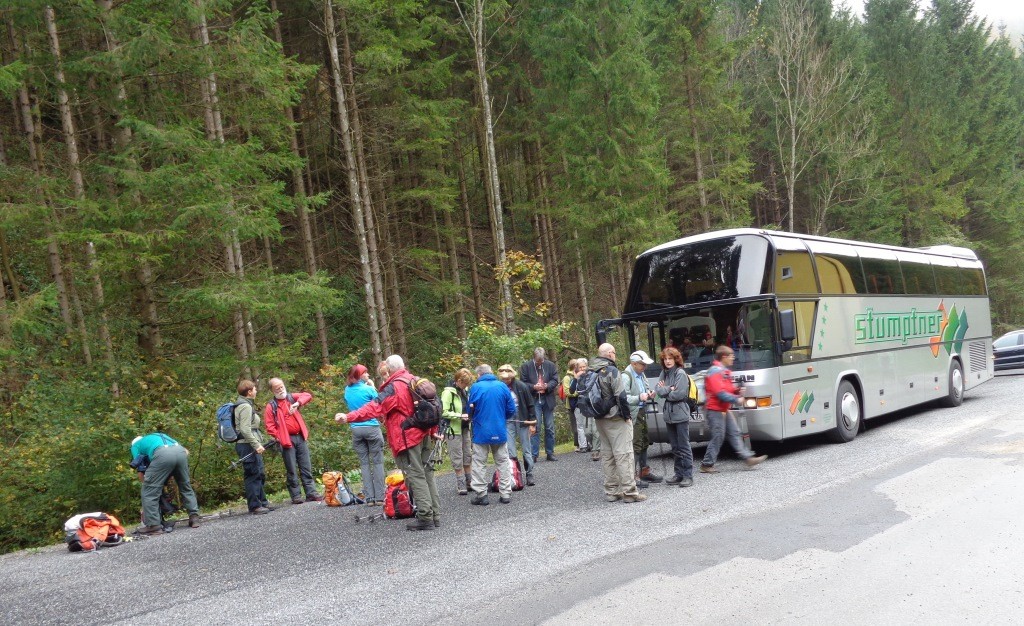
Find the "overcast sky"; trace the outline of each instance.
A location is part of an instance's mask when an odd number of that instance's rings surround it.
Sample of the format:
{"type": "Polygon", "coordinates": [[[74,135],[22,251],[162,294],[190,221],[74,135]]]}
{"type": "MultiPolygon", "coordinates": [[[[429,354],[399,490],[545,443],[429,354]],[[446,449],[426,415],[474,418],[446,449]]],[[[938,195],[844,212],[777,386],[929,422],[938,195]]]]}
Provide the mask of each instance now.
{"type": "MultiPolygon", "coordinates": [[[[993,28],[993,32],[997,32],[999,24],[1005,24],[1014,44],[1020,47],[1021,38],[1024,34],[1024,0],[974,0],[974,13],[979,16],[984,17],[993,28]]],[[[834,0],[835,5],[847,4],[858,14],[863,13],[864,0],[834,0]]],[[[918,6],[925,7],[930,6],[930,0],[918,0],[918,6]]]]}

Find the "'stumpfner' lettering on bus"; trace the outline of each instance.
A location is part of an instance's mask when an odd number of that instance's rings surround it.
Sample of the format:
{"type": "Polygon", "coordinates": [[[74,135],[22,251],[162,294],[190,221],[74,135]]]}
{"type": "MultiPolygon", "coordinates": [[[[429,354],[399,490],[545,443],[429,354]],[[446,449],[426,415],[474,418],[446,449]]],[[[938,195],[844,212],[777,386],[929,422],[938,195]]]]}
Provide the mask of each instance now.
{"type": "Polygon", "coordinates": [[[939,333],[943,318],[942,310],[930,311],[920,311],[913,309],[908,312],[876,312],[871,308],[867,308],[866,313],[854,315],[855,335],[855,343],[859,344],[898,341],[905,344],[911,339],[934,337],[939,333]]]}

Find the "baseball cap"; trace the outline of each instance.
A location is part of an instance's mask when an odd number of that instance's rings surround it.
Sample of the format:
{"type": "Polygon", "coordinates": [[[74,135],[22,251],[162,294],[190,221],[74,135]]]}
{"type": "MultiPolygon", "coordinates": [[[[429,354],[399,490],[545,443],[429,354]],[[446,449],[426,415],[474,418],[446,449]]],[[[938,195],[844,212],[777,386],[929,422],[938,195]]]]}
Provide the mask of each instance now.
{"type": "Polygon", "coordinates": [[[630,362],[641,362],[648,365],[655,363],[648,355],[645,351],[641,350],[637,350],[630,355],[630,362]]]}

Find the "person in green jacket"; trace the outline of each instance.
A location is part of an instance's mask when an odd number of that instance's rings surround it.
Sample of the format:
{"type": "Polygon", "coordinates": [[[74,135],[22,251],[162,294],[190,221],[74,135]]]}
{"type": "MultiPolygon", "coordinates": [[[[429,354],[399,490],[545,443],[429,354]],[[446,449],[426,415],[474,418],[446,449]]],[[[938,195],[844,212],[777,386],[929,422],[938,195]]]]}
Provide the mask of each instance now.
{"type": "Polygon", "coordinates": [[[237,387],[238,397],[235,402],[234,421],[239,438],[235,445],[236,452],[242,461],[245,491],[249,512],[258,515],[270,512],[269,501],[265,492],[265,471],[263,459],[264,450],[262,433],[260,429],[262,421],[254,402],[258,390],[254,382],[246,379],[239,382],[237,387]]]}
{"type": "Polygon", "coordinates": [[[472,448],[471,424],[468,413],[467,390],[474,381],[474,375],[469,369],[463,368],[455,373],[454,380],[445,387],[441,395],[442,419],[448,420],[449,433],[453,437],[449,443],[448,449],[452,467],[455,473],[458,495],[468,495],[468,481],[471,474],[472,448]]]}

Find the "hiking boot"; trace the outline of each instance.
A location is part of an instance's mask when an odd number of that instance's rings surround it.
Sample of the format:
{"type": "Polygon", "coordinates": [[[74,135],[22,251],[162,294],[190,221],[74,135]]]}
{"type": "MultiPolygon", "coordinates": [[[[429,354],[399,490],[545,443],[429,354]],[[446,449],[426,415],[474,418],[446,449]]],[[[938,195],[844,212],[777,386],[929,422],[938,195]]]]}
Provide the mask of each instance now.
{"type": "Polygon", "coordinates": [[[546,456],[546,460],[550,462],[558,461],[557,460],[557,459],[553,454],[549,454],[546,456]]]}
{"type": "Polygon", "coordinates": [[[502,504],[508,504],[511,502],[511,498],[506,496],[500,496],[498,501],[502,504]]]}
{"type": "Polygon", "coordinates": [[[599,461],[600,459],[600,453],[598,452],[592,452],[591,456],[591,460],[594,461],[599,461]]]}
{"type": "Polygon", "coordinates": [[[311,495],[307,495],[306,502],[319,502],[324,500],[323,496],[315,493],[311,495]]]}
{"type": "Polygon", "coordinates": [[[138,527],[134,532],[134,534],[141,535],[154,535],[163,534],[165,531],[163,526],[159,525],[144,525],[138,527]]]}
{"type": "Polygon", "coordinates": [[[662,476],[656,474],[652,471],[650,467],[643,467],[640,472],[640,478],[645,481],[649,483],[660,483],[664,480],[662,476]]]}
{"type": "Polygon", "coordinates": [[[293,497],[291,500],[292,504],[301,504],[305,502],[304,498],[298,497],[293,497]]]}
{"type": "Polygon", "coordinates": [[[474,496],[471,501],[471,504],[476,505],[480,505],[484,506],[489,505],[489,500],[487,494],[482,496],[474,496]]]}
{"type": "Polygon", "coordinates": [[[693,486],[694,482],[692,478],[693,477],[685,477],[680,481],[679,485],[681,488],[685,487],[689,487],[693,486]]]}
{"type": "Polygon", "coordinates": [[[700,468],[700,472],[703,473],[711,474],[720,472],[712,465],[710,466],[701,464],[700,468]]]}
{"type": "Polygon", "coordinates": [[[439,518],[434,518],[433,520],[433,524],[435,528],[439,528],[441,524],[439,518]]]}
{"type": "Polygon", "coordinates": [[[526,485],[529,486],[535,486],[536,484],[533,477],[531,475],[527,475],[526,480],[526,485]]]}
{"type": "Polygon", "coordinates": [[[623,502],[628,503],[642,502],[647,500],[647,494],[638,493],[634,495],[624,495],[622,498],[623,502]]]}
{"type": "Polygon", "coordinates": [[[664,481],[666,485],[674,486],[678,485],[682,482],[683,478],[678,476],[674,476],[664,481]]]}
{"type": "Polygon", "coordinates": [[[756,456],[748,457],[745,461],[749,467],[753,467],[763,462],[767,459],[767,455],[756,456]]]}
{"type": "Polygon", "coordinates": [[[606,501],[609,502],[616,502],[623,498],[622,497],[622,496],[618,494],[610,494],[606,495],[606,501]]]}
{"type": "Polygon", "coordinates": [[[189,527],[194,528],[200,528],[201,516],[197,513],[193,513],[189,515],[188,522],[189,527]]]}
{"type": "Polygon", "coordinates": [[[256,515],[260,515],[269,513],[270,509],[266,507],[261,506],[250,510],[250,514],[256,515]]]}
{"type": "Polygon", "coordinates": [[[433,530],[435,526],[433,520],[421,519],[417,518],[407,524],[406,528],[410,531],[416,531],[433,530]]]}
{"type": "Polygon", "coordinates": [[[468,492],[466,476],[464,475],[456,475],[457,491],[458,495],[467,495],[468,492]]]}
{"type": "Polygon", "coordinates": [[[576,454],[577,453],[586,453],[590,451],[590,450],[589,446],[580,446],[575,449],[576,454]]]}

